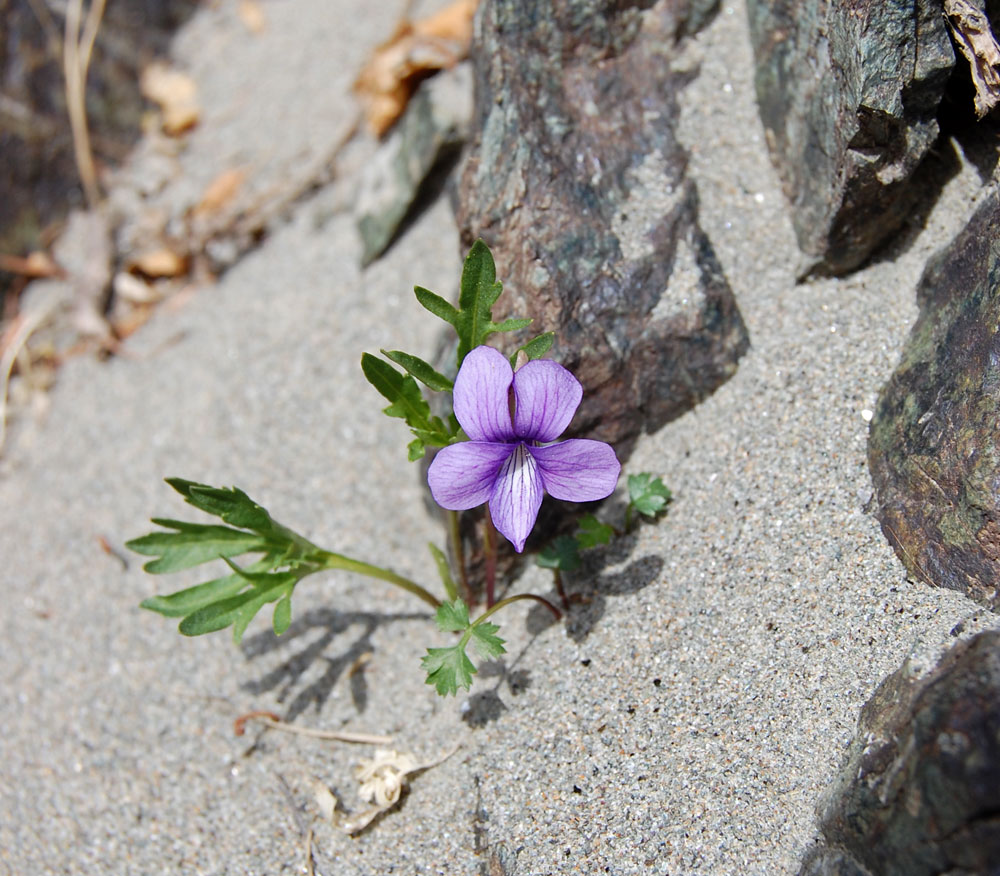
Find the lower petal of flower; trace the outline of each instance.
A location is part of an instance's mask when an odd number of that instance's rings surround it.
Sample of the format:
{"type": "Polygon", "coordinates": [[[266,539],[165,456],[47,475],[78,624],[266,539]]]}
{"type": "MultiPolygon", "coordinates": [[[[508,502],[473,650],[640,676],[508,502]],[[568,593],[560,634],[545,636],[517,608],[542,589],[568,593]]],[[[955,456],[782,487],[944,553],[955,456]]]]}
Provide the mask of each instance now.
{"type": "Polygon", "coordinates": [[[612,447],[604,442],[587,439],[572,439],[550,445],[528,448],[537,463],[540,477],[546,492],[558,499],[577,502],[593,501],[604,498],[615,490],[621,467],[612,447]]]}
{"type": "Polygon", "coordinates": [[[517,553],[522,551],[526,540],[535,523],[543,495],[543,486],[534,457],[525,444],[520,443],[500,468],[489,506],[494,525],[514,546],[517,553]]]}
{"type": "Polygon", "coordinates": [[[451,445],[443,448],[436,454],[429,467],[427,475],[429,488],[435,501],[444,508],[451,510],[468,510],[490,501],[501,466],[512,454],[515,446],[511,444],[471,441],[451,445]]]}

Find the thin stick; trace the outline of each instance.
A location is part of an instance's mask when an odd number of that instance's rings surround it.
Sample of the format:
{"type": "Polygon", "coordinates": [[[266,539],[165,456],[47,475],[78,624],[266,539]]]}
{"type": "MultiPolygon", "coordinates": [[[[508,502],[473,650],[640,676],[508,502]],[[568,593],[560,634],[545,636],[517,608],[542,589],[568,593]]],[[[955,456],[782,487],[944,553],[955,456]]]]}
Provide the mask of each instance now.
{"type": "Polygon", "coordinates": [[[103,14],[106,0],[94,0],[89,8],[82,35],[80,31],[83,0],[70,0],[67,7],[63,50],[64,74],[66,85],[67,105],[74,145],[74,155],[88,205],[93,209],[99,203],[100,198],[87,121],[85,98],[86,79],[93,47],[103,14]]]}
{"type": "Polygon", "coordinates": [[[7,402],[9,382],[14,364],[31,335],[35,332],[48,317],[54,308],[54,304],[47,307],[40,307],[32,313],[22,315],[17,318],[20,323],[0,356],[0,453],[2,451],[6,435],[7,409],[7,402]]]}
{"type": "Polygon", "coordinates": [[[379,745],[390,745],[393,737],[359,733],[319,730],[314,728],[302,727],[283,721],[273,713],[265,711],[254,711],[238,717],[234,722],[234,731],[236,735],[243,735],[245,731],[245,726],[248,721],[255,720],[270,728],[313,738],[353,743],[379,745]]]}

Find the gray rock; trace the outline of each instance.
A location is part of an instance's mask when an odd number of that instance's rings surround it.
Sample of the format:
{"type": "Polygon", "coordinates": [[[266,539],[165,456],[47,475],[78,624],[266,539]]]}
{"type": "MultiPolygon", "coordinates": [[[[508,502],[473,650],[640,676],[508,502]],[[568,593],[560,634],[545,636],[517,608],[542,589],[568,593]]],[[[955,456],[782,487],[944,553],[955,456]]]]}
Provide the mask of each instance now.
{"type": "Polygon", "coordinates": [[[839,779],[822,807],[821,826],[824,842],[808,852],[799,876],[932,876],[943,873],[959,876],[1000,874],[1000,632],[989,631],[951,647],[931,673],[916,680],[906,664],[883,683],[862,710],[858,731],[839,779]]]}
{"type": "Polygon", "coordinates": [[[756,62],[755,85],[769,147],[789,201],[798,242],[806,257],[805,270],[837,274],[856,268],[905,221],[922,193],[920,185],[913,185],[914,175],[938,137],[937,110],[955,59],[939,0],[801,0],[749,0],[748,8],[756,62]]]}
{"type": "Polygon", "coordinates": [[[363,264],[367,265],[384,252],[397,234],[418,198],[424,184],[435,170],[451,158],[457,158],[458,152],[468,137],[472,114],[472,72],[468,62],[464,62],[423,82],[408,105],[406,111],[386,141],[377,151],[365,171],[360,185],[355,213],[358,230],[363,244],[363,264]]]}
{"type": "Polygon", "coordinates": [[[1000,333],[1000,256],[995,242],[1000,236],[1000,194],[990,193],[958,238],[928,264],[917,291],[921,312],[908,340],[900,364],[880,395],[869,438],[869,461],[883,530],[911,574],[926,583],[958,590],[996,611],[1000,578],[1000,333]]]}
{"type": "Polygon", "coordinates": [[[675,96],[686,80],[670,68],[677,40],[710,17],[716,3],[493,0],[480,8],[472,55],[476,65],[476,134],[462,172],[457,215],[465,246],[480,236],[491,246],[505,290],[502,316],[530,316],[536,321],[523,335],[500,338],[511,348],[536,332],[556,331],[552,355],[575,373],[585,387],[584,400],[574,424],[574,432],[614,442],[623,456],[642,429],[655,429],[686,411],[732,375],[749,339],[710,243],[698,224],[698,195],[686,172],[687,157],[674,135],[678,111],[675,96]]]}

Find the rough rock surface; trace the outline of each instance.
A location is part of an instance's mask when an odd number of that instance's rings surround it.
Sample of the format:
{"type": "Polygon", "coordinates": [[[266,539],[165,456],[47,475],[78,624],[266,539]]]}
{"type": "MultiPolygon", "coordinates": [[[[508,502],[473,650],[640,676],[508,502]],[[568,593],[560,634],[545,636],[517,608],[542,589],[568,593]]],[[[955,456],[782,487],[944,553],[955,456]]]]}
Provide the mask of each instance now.
{"type": "Polygon", "coordinates": [[[457,220],[466,246],[480,236],[492,247],[506,291],[503,301],[508,313],[536,319],[527,333],[556,330],[553,356],[575,372],[586,388],[574,431],[612,441],[623,454],[643,428],[655,429],[689,409],[732,375],[748,341],[746,330],[711,245],[698,223],[698,195],[686,172],[687,156],[675,137],[678,92],[686,78],[670,68],[677,40],[712,14],[715,3],[596,2],[592,0],[497,0],[482,7],[475,34],[477,133],[462,173],[457,220]]]}
{"type": "Polygon", "coordinates": [[[889,4],[880,0],[749,0],[748,7],[756,63],[755,86],[770,151],[789,199],[798,242],[807,259],[805,269],[837,274],[856,268],[906,220],[923,187],[913,184],[914,175],[938,137],[937,110],[955,59],[939,0],[901,0],[889,4]]]}
{"type": "Polygon", "coordinates": [[[869,462],[875,487],[882,529],[911,574],[927,583],[959,590],[994,610],[1000,606],[1000,446],[997,439],[1000,414],[1000,251],[996,242],[1000,233],[1000,196],[995,192],[987,196],[963,232],[927,266],[918,288],[920,311],[897,370],[881,393],[869,440],[869,462]]]}
{"type": "Polygon", "coordinates": [[[863,709],[858,730],[841,777],[824,806],[821,828],[826,843],[808,852],[800,876],[930,876],[934,874],[997,874],[1000,870],[1000,632],[989,631],[954,646],[928,676],[915,680],[907,665],[884,681],[863,709]]]}

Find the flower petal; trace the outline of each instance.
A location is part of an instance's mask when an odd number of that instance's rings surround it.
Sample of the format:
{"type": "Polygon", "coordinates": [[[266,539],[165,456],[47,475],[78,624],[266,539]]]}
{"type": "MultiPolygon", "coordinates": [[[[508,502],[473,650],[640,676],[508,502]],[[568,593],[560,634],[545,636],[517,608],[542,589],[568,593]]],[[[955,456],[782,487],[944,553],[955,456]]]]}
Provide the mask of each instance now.
{"type": "Polygon", "coordinates": [[[593,501],[604,498],[615,490],[621,467],[612,447],[604,442],[586,439],[571,439],[542,447],[530,447],[529,451],[537,463],[541,480],[546,491],[555,498],[575,502],[593,501]]]}
{"type": "Polygon", "coordinates": [[[513,378],[515,400],[514,429],[519,438],[547,442],[557,439],[570,423],[582,398],[583,392],[582,385],[566,368],[551,360],[538,359],[528,362],[515,373],[513,378]]]}
{"type": "Polygon", "coordinates": [[[435,456],[427,471],[428,484],[434,499],[440,506],[450,510],[467,510],[485,503],[491,498],[501,465],[512,453],[514,448],[512,444],[477,442],[473,441],[455,444],[442,448],[435,456]]]}
{"type": "Polygon", "coordinates": [[[534,525],[543,496],[543,486],[535,460],[526,445],[519,443],[500,469],[489,508],[495,526],[513,545],[518,553],[523,550],[524,544],[534,525]]]}
{"type": "Polygon", "coordinates": [[[513,439],[508,393],[513,379],[513,372],[507,359],[496,349],[480,345],[467,354],[456,378],[453,391],[454,412],[465,433],[474,441],[498,442],[513,439]]]}

